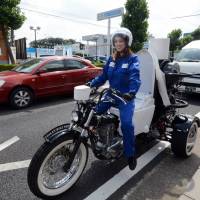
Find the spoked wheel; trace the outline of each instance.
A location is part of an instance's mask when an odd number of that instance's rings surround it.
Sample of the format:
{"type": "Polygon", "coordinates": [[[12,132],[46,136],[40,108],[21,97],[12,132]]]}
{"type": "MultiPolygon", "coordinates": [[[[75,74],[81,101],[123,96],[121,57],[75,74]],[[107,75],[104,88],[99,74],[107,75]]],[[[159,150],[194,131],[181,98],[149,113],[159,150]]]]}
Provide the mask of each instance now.
{"type": "Polygon", "coordinates": [[[197,137],[198,130],[198,126],[197,123],[193,123],[189,131],[187,139],[186,148],[186,153],[189,157],[192,153],[192,151],[195,145],[197,137]]]}
{"type": "Polygon", "coordinates": [[[176,132],[172,134],[172,138],[171,147],[173,152],[176,156],[186,158],[190,156],[191,156],[193,150],[197,139],[198,128],[198,124],[195,122],[193,122],[188,131],[176,132]]]}
{"type": "Polygon", "coordinates": [[[37,196],[41,198],[48,199],[55,199],[55,197],[59,196],[64,193],[69,189],[77,182],[85,168],[87,162],[88,156],[88,150],[86,146],[82,143],[81,144],[71,166],[68,171],[63,170],[64,165],[68,162],[70,153],[71,153],[74,146],[73,139],[72,137],[66,136],[60,139],[54,143],[44,143],[35,155],[32,160],[28,170],[28,183],[31,191],[37,196]]]}
{"type": "Polygon", "coordinates": [[[13,105],[13,107],[18,109],[28,107],[33,101],[33,94],[28,88],[22,87],[18,87],[20,88],[17,88],[11,93],[10,98],[10,103],[12,107],[13,105]]]}

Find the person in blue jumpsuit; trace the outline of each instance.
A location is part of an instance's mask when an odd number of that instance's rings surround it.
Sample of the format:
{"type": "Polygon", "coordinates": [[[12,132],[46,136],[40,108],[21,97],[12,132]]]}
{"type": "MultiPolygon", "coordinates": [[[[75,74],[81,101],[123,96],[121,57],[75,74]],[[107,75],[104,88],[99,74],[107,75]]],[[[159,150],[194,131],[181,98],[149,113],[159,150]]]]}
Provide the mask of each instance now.
{"type": "MultiPolygon", "coordinates": [[[[97,105],[96,110],[99,113],[104,113],[112,106],[119,108],[120,114],[121,128],[123,135],[124,153],[127,159],[130,170],[134,170],[137,164],[135,153],[135,146],[134,127],[132,121],[135,107],[134,100],[136,94],[139,89],[141,83],[140,78],[139,65],[139,61],[137,55],[133,54],[130,49],[132,42],[132,33],[128,29],[124,28],[120,28],[112,34],[111,40],[115,50],[114,54],[108,60],[106,64],[103,69],[103,73],[99,76],[94,79],[90,82],[90,87],[98,87],[104,84],[108,79],[110,87],[119,91],[123,94],[123,98],[128,102],[125,104],[120,100],[114,97],[115,103],[112,103],[108,101],[104,101],[97,105]]],[[[110,94],[106,94],[105,98],[109,98],[110,94]]]]}

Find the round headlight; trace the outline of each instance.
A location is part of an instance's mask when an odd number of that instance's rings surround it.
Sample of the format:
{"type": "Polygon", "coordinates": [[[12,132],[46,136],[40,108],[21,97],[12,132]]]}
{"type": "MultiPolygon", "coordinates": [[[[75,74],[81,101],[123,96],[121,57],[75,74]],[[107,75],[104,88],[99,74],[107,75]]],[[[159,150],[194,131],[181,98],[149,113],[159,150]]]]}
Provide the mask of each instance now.
{"type": "Polygon", "coordinates": [[[73,111],[71,116],[71,120],[75,122],[78,122],[79,118],[79,116],[77,111],[73,111]]]}

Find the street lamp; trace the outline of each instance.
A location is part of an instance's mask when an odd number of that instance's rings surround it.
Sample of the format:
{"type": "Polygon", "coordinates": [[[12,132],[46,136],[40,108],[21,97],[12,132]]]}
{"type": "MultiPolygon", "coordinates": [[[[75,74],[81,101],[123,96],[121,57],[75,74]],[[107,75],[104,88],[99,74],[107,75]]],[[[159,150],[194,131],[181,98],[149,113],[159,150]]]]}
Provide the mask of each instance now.
{"type": "Polygon", "coordinates": [[[30,30],[33,30],[35,35],[35,56],[37,59],[37,51],[36,38],[36,32],[40,30],[41,28],[39,26],[35,28],[32,26],[30,26],[30,30]]]}

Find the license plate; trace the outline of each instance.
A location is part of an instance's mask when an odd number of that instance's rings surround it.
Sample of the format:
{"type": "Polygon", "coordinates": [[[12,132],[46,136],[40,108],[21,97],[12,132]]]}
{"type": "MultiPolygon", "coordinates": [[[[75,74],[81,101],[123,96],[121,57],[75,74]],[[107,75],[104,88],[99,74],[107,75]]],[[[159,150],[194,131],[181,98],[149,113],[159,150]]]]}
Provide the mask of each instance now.
{"type": "Polygon", "coordinates": [[[188,87],[185,87],[186,92],[196,92],[196,87],[186,86],[188,87]]]}

